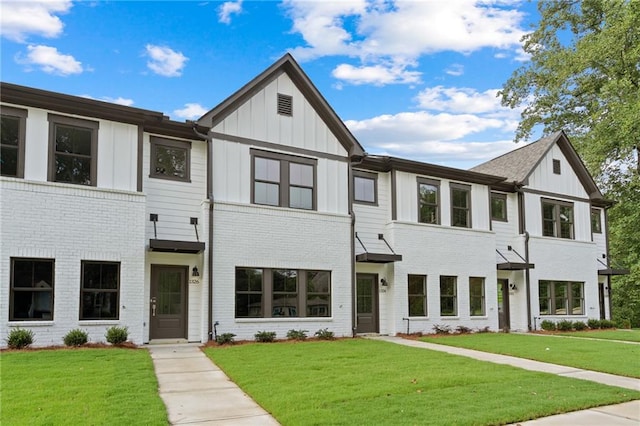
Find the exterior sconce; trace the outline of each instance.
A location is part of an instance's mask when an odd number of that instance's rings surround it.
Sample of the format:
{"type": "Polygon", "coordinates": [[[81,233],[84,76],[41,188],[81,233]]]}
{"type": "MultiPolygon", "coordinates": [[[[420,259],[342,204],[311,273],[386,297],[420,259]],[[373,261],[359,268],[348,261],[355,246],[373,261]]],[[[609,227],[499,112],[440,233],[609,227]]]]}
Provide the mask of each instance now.
{"type": "Polygon", "coordinates": [[[387,285],[388,287],[388,281],[384,278],[382,278],[380,282],[381,282],[381,285],[386,287],[387,285]]]}
{"type": "Polygon", "coordinates": [[[517,286],[513,283],[509,283],[509,289],[513,291],[517,291],[517,286]]]}
{"type": "Polygon", "coordinates": [[[192,277],[199,277],[200,275],[197,267],[195,265],[192,269],[192,277]]]}

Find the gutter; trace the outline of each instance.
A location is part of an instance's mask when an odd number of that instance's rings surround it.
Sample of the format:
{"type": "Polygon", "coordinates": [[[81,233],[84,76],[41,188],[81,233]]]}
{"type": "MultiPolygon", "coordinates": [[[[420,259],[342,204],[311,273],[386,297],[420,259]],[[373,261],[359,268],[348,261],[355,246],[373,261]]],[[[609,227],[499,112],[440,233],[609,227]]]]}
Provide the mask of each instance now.
{"type": "Polygon", "coordinates": [[[212,188],[212,173],[213,151],[213,137],[211,131],[206,135],[197,131],[197,124],[193,121],[193,132],[199,137],[207,142],[207,174],[206,191],[209,202],[208,223],[208,247],[209,245],[207,262],[208,276],[208,311],[207,320],[208,326],[207,337],[208,341],[213,340],[214,328],[212,317],[213,317],[213,238],[214,234],[213,230],[214,218],[214,198],[212,188]]]}
{"type": "MultiPolygon", "coordinates": [[[[530,264],[529,255],[529,243],[530,235],[526,228],[526,219],[524,205],[524,192],[522,189],[523,183],[515,183],[514,187],[516,192],[518,193],[518,203],[520,226],[520,232],[525,235],[525,261],[528,266],[530,264]]],[[[530,279],[530,271],[528,267],[525,270],[525,285],[526,291],[527,313],[527,323],[528,331],[532,331],[531,310],[531,302],[530,279]]]]}
{"type": "Polygon", "coordinates": [[[356,281],[356,270],[355,266],[356,262],[355,247],[355,226],[356,220],[355,213],[353,210],[353,165],[357,166],[363,162],[367,154],[365,153],[358,161],[349,161],[348,172],[348,209],[351,220],[351,233],[350,237],[351,259],[351,285],[352,297],[351,301],[352,321],[352,337],[356,337],[357,322],[356,301],[357,296],[356,281]]]}

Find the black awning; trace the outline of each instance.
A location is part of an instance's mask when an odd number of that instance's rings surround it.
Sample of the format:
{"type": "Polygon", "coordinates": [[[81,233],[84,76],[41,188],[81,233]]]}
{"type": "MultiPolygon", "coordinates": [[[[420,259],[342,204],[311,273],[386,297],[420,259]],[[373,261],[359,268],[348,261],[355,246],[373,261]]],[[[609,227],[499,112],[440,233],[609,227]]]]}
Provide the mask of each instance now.
{"type": "Polygon", "coordinates": [[[402,255],[393,254],[377,253],[372,253],[367,252],[356,255],[356,262],[373,263],[390,263],[398,261],[402,261],[402,255]]]}
{"type": "Polygon", "coordinates": [[[201,242],[180,241],[168,240],[150,239],[149,242],[150,251],[159,252],[181,253],[188,254],[194,254],[201,253],[205,248],[205,243],[201,242]]]}
{"type": "Polygon", "coordinates": [[[535,268],[535,264],[528,263],[522,262],[505,262],[503,263],[498,263],[497,265],[497,269],[500,270],[511,270],[509,271],[522,270],[533,269],[535,268]]]}
{"type": "Polygon", "coordinates": [[[630,273],[630,269],[618,268],[608,268],[604,269],[598,270],[598,275],[605,276],[627,275],[630,273]]]}

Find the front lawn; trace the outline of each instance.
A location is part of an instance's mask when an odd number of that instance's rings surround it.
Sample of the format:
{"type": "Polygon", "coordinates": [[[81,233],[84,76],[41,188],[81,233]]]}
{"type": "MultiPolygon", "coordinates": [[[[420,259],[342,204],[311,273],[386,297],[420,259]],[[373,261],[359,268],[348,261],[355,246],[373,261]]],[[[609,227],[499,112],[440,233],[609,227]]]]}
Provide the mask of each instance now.
{"type": "Polygon", "coordinates": [[[640,398],[640,393],[590,382],[519,369],[428,350],[403,346],[392,343],[362,339],[346,339],[333,341],[286,342],[207,347],[203,350],[227,375],[284,425],[365,424],[405,425],[411,424],[450,425],[475,425],[512,423],[554,414],[627,401],[640,398]]]}
{"type": "Polygon", "coordinates": [[[557,334],[570,337],[581,337],[597,339],[636,342],[640,343],[640,329],[619,329],[617,330],[601,330],[585,331],[561,333],[557,334]]]}
{"type": "Polygon", "coordinates": [[[167,425],[168,421],[165,407],[158,393],[158,385],[149,353],[145,350],[112,348],[84,348],[78,349],[33,350],[1,353],[1,411],[0,424],[13,425],[122,425],[126,424],[167,425]]]}
{"type": "Polygon", "coordinates": [[[640,345],[636,345],[602,340],[594,340],[567,338],[556,335],[552,336],[496,333],[482,333],[437,337],[421,337],[422,341],[447,345],[513,356],[562,365],[630,377],[640,378],[640,345]]]}

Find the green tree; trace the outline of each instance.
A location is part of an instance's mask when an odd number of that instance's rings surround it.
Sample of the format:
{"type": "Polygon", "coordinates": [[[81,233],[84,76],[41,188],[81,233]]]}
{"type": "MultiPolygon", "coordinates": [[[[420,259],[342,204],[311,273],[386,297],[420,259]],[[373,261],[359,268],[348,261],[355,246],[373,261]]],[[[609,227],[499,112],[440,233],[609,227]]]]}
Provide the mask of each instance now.
{"type": "Polygon", "coordinates": [[[531,60],[515,71],[500,91],[502,105],[513,108],[524,106],[521,121],[516,132],[516,142],[528,139],[533,131],[539,128],[546,134],[562,129],[567,133],[607,198],[619,201],[609,212],[611,258],[631,268],[631,275],[614,279],[613,294],[614,318],[629,318],[635,326],[640,326],[640,184],[638,173],[640,164],[638,152],[640,144],[640,0],[564,0],[560,1],[541,1],[537,3],[540,19],[534,30],[523,38],[523,47],[531,60]]]}

